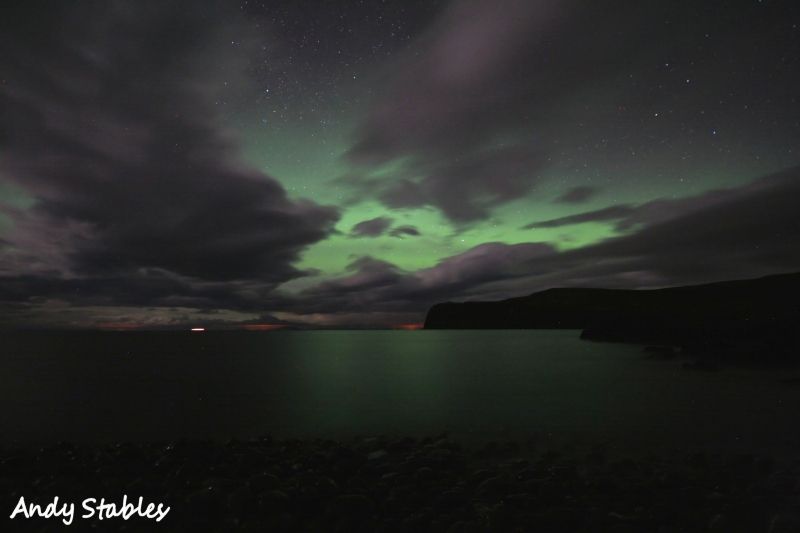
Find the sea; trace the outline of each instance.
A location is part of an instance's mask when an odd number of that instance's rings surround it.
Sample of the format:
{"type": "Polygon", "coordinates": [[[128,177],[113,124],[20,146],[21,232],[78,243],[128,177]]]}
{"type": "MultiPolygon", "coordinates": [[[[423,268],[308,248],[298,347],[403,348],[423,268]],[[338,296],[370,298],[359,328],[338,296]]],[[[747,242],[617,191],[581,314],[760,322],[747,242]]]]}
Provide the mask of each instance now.
{"type": "Polygon", "coordinates": [[[581,341],[577,330],[363,331],[278,331],[65,332],[0,334],[0,446],[8,448],[59,443],[167,442],[182,438],[222,440],[259,438],[345,438],[385,435],[389,438],[434,436],[444,433],[467,446],[515,441],[533,450],[556,450],[578,454],[594,451],[624,455],[704,453],[769,455],[784,459],[800,459],[800,370],[723,366],[717,373],[682,369],[685,359],[654,360],[646,358],[641,345],[581,341]]]}

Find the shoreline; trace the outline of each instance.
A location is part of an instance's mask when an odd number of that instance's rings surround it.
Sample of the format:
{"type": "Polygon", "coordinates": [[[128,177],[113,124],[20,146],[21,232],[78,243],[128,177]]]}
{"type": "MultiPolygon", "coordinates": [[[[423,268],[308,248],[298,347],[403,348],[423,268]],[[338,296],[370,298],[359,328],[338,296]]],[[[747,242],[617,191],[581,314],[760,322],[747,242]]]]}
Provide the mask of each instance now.
{"type": "MultiPolygon", "coordinates": [[[[262,438],[219,442],[186,439],[160,444],[72,445],[65,442],[51,448],[3,449],[0,456],[0,483],[6,496],[0,498],[7,518],[20,498],[45,504],[54,500],[79,502],[90,497],[111,502],[141,498],[170,507],[171,513],[158,525],[136,516],[125,524],[154,531],[431,531],[440,532],[491,531],[653,532],[700,531],[740,531],[748,533],[791,530],[770,529],[771,521],[797,522],[800,511],[800,455],[789,461],[762,455],[723,455],[694,450],[663,456],[653,454],[627,457],[597,448],[586,453],[503,439],[465,444],[444,432],[420,438],[388,434],[327,439],[262,438]]],[[[103,521],[76,519],[71,530],[121,531],[122,518],[103,521]]],[[[16,517],[13,525],[19,531],[41,531],[46,525],[60,526],[55,519],[16,517]]]]}

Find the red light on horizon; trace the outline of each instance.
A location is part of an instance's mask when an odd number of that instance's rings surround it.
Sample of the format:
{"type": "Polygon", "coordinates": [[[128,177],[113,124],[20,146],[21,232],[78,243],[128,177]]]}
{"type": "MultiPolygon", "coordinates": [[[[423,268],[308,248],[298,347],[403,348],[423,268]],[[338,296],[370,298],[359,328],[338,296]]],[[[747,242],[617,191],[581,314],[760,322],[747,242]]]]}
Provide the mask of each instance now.
{"type": "Polygon", "coordinates": [[[125,331],[139,329],[140,327],[139,325],[124,323],[103,323],[95,325],[100,329],[115,331],[125,331]]]}
{"type": "Polygon", "coordinates": [[[405,324],[399,325],[394,327],[394,329],[407,330],[418,330],[423,329],[424,325],[423,323],[415,323],[411,324],[405,324]]]}
{"type": "Polygon", "coordinates": [[[279,324],[250,324],[244,326],[244,329],[250,331],[263,331],[279,329],[286,327],[285,325],[279,324]]]}

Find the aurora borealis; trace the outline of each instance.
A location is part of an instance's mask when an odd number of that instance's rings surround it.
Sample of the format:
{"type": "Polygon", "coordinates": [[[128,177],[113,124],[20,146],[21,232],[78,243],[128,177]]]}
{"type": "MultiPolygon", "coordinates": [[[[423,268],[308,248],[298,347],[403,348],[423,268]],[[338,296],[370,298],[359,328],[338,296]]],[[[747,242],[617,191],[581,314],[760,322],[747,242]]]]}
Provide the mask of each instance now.
{"type": "Polygon", "coordinates": [[[250,326],[291,323],[310,326],[391,327],[420,323],[431,304],[445,300],[500,299],[558,286],[652,288],[800,271],[800,9],[790,1],[675,2],[590,1],[246,1],[232,2],[29,2],[0,9],[0,327],[16,328],[250,326]]]}

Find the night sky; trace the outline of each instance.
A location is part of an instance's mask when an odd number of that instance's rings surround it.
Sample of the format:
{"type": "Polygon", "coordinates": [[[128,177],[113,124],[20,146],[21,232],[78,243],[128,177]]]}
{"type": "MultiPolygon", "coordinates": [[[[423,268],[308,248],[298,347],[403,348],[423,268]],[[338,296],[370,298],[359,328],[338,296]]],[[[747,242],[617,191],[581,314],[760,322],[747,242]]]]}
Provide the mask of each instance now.
{"type": "Polygon", "coordinates": [[[254,326],[285,323],[351,327],[394,327],[421,323],[433,302],[515,297],[551,287],[653,288],[800,271],[800,5],[795,0],[668,1],[510,0],[245,1],[236,2],[42,1],[1,3],[0,25],[0,328],[254,326]]]}

